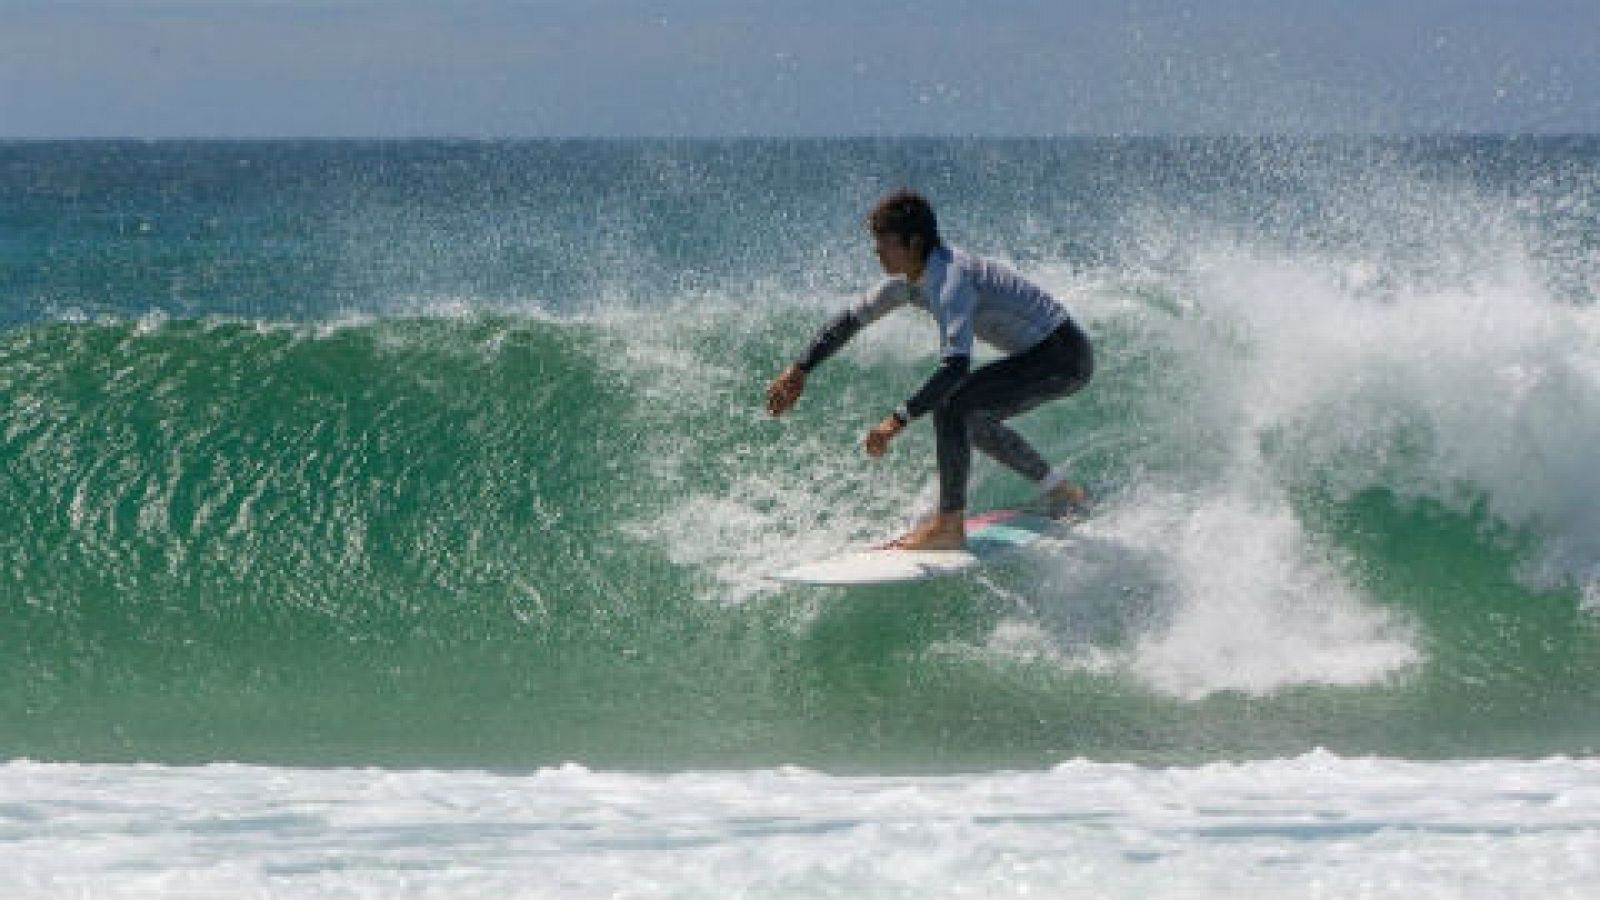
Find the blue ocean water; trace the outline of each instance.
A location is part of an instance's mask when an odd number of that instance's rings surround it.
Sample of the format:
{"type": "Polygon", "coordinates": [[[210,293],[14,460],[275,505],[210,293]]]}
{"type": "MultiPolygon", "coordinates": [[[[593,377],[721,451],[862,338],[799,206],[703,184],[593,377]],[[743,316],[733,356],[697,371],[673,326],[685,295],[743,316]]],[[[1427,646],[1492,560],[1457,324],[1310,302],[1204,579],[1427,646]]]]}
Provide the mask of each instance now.
{"type": "MultiPolygon", "coordinates": [[[[878,791],[953,791],[959,823],[1002,816],[984,796],[1012,772],[1036,772],[1070,824],[1074,779],[1133,778],[1127,803],[1145,803],[1151,778],[1202,808],[1228,762],[1269,780],[1300,759],[1284,790],[1317,793],[1320,774],[1356,793],[1350,809],[1309,803],[1307,815],[1365,818],[1372,831],[1313,831],[1311,862],[1274,882],[1275,849],[1246,854],[1262,881],[1228,882],[1228,841],[1199,840],[1198,868],[1139,868],[1178,851],[1116,846],[1073,863],[1175,873],[1195,896],[1280,896],[1367,836],[1411,861],[1414,891],[1438,860],[1463,864],[1471,854],[1382,843],[1407,825],[1378,815],[1389,778],[1434,778],[1460,792],[1471,771],[1544,796],[1471,835],[1513,835],[1548,826],[1550,865],[1595,844],[1592,819],[1554,814],[1594,788],[1586,757],[1600,744],[1600,525],[1592,451],[1600,431],[1600,144],[1590,138],[13,143],[0,145],[0,653],[0,742],[9,844],[23,894],[206,892],[194,859],[139,883],[116,858],[80,882],[31,850],[76,839],[73,808],[23,796],[32,778],[65,778],[113,794],[157,771],[197,817],[229,831],[239,808],[208,805],[215,764],[243,764],[248,797],[276,780],[314,792],[328,767],[420,767],[438,774],[331,811],[244,825],[243,861],[263,892],[515,895],[431,856],[408,881],[398,858],[328,824],[344,814],[423,828],[444,794],[476,791],[480,769],[524,774],[535,798],[561,770],[577,792],[639,791],[643,832],[608,837],[627,878],[525,886],[527,896],[675,895],[654,861],[619,848],[704,840],[712,862],[734,868],[748,810],[684,838],[680,780],[782,807],[790,784],[770,773],[825,772],[827,803],[798,816],[799,880],[747,884],[754,895],[938,893],[954,883],[887,842],[858,844],[912,865],[903,882],[861,869],[810,882],[841,851],[826,839],[894,835],[894,816],[843,816],[878,791]],[[968,578],[863,592],[778,586],[765,578],[782,563],[887,534],[931,497],[931,438],[914,430],[881,462],[859,453],[858,435],[916,386],[935,359],[930,326],[907,313],[872,328],[818,372],[791,418],[766,418],[760,392],[825,317],[879,277],[861,217],[879,193],[906,184],[931,194],[951,242],[1009,260],[1062,298],[1095,339],[1100,368],[1090,389],[1018,422],[1047,454],[1110,491],[1071,543],[968,578]],[[372,877],[274,880],[271,846],[309,833],[348,850],[285,863],[290,873],[360,870],[372,877]]],[[[975,853],[1052,868],[1051,841],[977,828],[975,853]]],[[[973,490],[980,505],[1021,500],[1028,487],[981,463],[973,490]]],[[[1042,885],[979,866],[989,896],[1042,885]]],[[[1246,822],[1279,814],[1236,792],[1246,822]]],[[[1453,895],[1492,896],[1507,885],[1490,878],[1453,895]]],[[[1447,833],[1459,811],[1415,811],[1447,833]]],[[[1559,896],[1567,876],[1528,883],[1559,896]]],[[[950,825],[923,817],[911,835],[950,825]]]]}

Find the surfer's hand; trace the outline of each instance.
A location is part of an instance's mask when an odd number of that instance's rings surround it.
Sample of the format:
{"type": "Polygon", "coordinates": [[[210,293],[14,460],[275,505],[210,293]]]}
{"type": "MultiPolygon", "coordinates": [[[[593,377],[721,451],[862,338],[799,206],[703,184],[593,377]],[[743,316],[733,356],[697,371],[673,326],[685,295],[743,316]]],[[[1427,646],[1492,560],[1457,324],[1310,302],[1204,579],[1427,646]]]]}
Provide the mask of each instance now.
{"type": "Polygon", "coordinates": [[[869,430],[864,441],[864,447],[867,454],[873,457],[881,457],[887,451],[890,441],[900,433],[905,426],[897,416],[890,415],[869,430]]]}
{"type": "Polygon", "coordinates": [[[796,364],[791,364],[768,386],[766,397],[767,411],[774,416],[781,416],[794,406],[803,391],[807,373],[796,364]]]}

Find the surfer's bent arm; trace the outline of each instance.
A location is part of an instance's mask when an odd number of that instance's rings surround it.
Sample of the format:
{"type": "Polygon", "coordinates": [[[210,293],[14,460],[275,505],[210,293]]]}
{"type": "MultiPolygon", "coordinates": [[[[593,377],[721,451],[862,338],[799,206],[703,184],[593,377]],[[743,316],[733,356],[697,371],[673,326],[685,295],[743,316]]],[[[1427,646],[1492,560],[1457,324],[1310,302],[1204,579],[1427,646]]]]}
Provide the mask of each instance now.
{"type": "Polygon", "coordinates": [[[945,356],[943,363],[907,403],[893,412],[870,430],[864,443],[867,453],[874,457],[882,456],[886,451],[890,442],[905,429],[911,420],[924,414],[938,405],[964,380],[970,367],[970,355],[945,356]]]}
{"type": "Polygon", "coordinates": [[[896,418],[902,418],[907,422],[920,417],[936,407],[953,392],[970,371],[971,357],[963,353],[944,356],[940,366],[896,414],[896,418]]]}

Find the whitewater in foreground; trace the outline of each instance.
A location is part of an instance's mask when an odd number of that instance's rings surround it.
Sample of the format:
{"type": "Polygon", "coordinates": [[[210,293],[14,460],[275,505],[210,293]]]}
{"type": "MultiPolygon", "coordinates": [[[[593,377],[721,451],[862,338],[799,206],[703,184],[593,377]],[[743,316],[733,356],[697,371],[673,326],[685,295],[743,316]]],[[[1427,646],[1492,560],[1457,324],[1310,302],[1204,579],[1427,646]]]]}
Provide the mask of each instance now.
{"type": "Polygon", "coordinates": [[[313,769],[212,765],[198,768],[10,763],[0,771],[0,894],[7,897],[588,898],[748,897],[1105,898],[1588,898],[1600,882],[1600,761],[1565,760],[1418,763],[1379,759],[1344,759],[1319,751],[1290,759],[1172,769],[1071,761],[1046,771],[933,776],[841,777],[798,769],[648,775],[599,772],[572,765],[526,773],[313,769]]]}

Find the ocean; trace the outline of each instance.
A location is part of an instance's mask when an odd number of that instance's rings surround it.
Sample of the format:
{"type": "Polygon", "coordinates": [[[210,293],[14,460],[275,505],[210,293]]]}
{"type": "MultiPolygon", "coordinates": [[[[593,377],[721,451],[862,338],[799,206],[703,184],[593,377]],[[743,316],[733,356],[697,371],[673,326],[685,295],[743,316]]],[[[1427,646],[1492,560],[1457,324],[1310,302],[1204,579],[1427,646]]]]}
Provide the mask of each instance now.
{"type": "MultiPolygon", "coordinates": [[[[1580,898],[1600,887],[1600,137],[0,143],[0,897],[160,897],[809,897],[1580,898]],[[873,326],[814,374],[796,411],[778,421],[763,412],[763,389],[827,317],[880,277],[862,219],[876,197],[899,185],[926,191],[952,244],[1009,261],[1064,301],[1095,342],[1099,370],[1088,389],[1016,420],[1045,454],[1097,488],[1097,510],[1067,541],[961,578],[865,590],[781,586],[765,577],[785,564],[893,534],[934,500],[931,429],[914,426],[881,461],[860,452],[860,434],[913,391],[936,361],[932,325],[905,311],[873,326]]],[[[981,458],[973,470],[975,506],[1025,501],[1029,486],[981,458]]]]}

